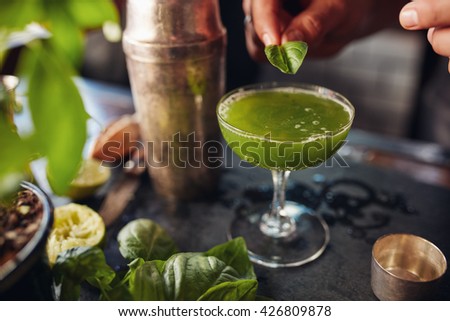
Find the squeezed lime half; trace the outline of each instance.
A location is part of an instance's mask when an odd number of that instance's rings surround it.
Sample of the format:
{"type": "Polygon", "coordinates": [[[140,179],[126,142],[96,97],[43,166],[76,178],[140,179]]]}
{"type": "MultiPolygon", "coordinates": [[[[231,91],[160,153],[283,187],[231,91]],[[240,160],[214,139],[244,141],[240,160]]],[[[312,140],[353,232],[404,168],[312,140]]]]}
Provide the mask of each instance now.
{"type": "Polygon", "coordinates": [[[104,240],[106,227],[103,220],[99,214],[87,206],[73,203],[72,203],[55,208],[54,214],[54,221],[52,229],[48,239],[46,248],[49,261],[52,266],[54,264],[59,253],[72,248],[82,246],[98,246],[104,240]]]}

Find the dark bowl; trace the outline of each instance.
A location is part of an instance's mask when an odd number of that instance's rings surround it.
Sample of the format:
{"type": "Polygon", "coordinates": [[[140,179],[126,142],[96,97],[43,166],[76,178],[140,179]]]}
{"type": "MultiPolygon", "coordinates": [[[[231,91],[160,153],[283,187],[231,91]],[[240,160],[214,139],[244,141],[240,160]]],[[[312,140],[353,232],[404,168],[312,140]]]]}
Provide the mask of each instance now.
{"type": "Polygon", "coordinates": [[[32,192],[37,196],[43,207],[43,214],[39,228],[28,242],[16,255],[16,256],[0,266],[0,293],[5,292],[21,279],[36,263],[42,256],[46,244],[47,238],[53,223],[53,205],[49,197],[37,186],[28,182],[22,182],[21,187],[32,192]]]}

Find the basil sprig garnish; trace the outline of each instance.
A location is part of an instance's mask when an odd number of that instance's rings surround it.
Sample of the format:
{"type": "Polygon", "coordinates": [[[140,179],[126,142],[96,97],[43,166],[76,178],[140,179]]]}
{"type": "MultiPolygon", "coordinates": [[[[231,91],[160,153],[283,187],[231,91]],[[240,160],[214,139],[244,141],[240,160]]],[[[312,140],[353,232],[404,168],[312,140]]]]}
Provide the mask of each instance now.
{"type": "Polygon", "coordinates": [[[300,41],[291,41],[285,43],[281,45],[269,45],[265,47],[265,53],[270,63],[284,73],[289,74],[295,74],[298,70],[302,63],[306,55],[308,49],[308,45],[304,42],[300,41]]]}

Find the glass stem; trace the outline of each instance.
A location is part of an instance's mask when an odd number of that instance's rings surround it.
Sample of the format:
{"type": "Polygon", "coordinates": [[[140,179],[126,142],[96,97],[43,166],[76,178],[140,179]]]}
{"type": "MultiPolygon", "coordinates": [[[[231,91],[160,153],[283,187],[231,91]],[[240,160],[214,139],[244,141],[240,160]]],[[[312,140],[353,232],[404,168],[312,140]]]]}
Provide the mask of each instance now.
{"type": "Polygon", "coordinates": [[[287,180],[290,174],[290,171],[282,171],[272,170],[273,188],[273,196],[271,209],[270,214],[274,218],[280,215],[284,215],[283,210],[284,212],[285,200],[285,193],[287,180]]]}
{"type": "Polygon", "coordinates": [[[285,195],[286,186],[287,180],[290,174],[290,171],[282,171],[272,170],[273,184],[274,191],[273,192],[273,199],[270,211],[262,216],[260,226],[262,232],[268,236],[276,238],[285,237],[295,231],[295,223],[290,217],[286,215],[284,207],[286,202],[285,195]]]}

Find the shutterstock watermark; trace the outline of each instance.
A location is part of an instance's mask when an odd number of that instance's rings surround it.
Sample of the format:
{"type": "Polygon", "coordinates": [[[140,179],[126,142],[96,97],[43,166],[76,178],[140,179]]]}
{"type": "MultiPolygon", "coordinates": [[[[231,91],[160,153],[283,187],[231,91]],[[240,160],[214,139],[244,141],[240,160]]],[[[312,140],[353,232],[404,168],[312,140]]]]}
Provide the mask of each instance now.
{"type": "Polygon", "coordinates": [[[284,142],[270,140],[270,133],[260,140],[254,139],[243,141],[234,140],[225,144],[218,140],[199,140],[195,132],[184,134],[177,132],[169,140],[157,141],[140,141],[132,140],[130,133],[124,133],[121,141],[110,141],[105,144],[102,149],[103,162],[109,166],[117,167],[124,166],[126,160],[133,155],[133,159],[141,160],[134,166],[160,168],[168,167],[189,168],[232,168],[236,166],[247,168],[260,166],[270,168],[300,169],[306,167],[314,167],[322,164],[326,167],[349,167],[348,162],[337,152],[347,141],[335,141],[330,137],[311,141],[304,143],[286,141],[284,142]],[[129,146],[127,153],[123,153],[123,146],[129,146]]]}

